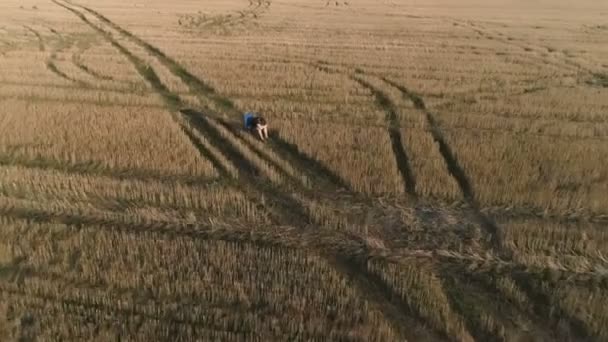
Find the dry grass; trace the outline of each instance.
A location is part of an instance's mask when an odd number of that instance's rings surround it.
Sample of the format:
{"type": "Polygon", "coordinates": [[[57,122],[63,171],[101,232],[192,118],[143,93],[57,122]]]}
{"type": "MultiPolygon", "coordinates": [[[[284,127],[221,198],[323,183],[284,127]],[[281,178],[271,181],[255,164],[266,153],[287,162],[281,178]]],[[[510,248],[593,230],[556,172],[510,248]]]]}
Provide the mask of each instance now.
{"type": "Polygon", "coordinates": [[[509,206],[530,207],[557,213],[580,212],[595,215],[606,213],[608,208],[604,199],[608,189],[606,169],[602,165],[608,151],[604,142],[586,140],[570,141],[552,137],[523,137],[501,132],[457,132],[448,130],[445,134],[447,140],[453,148],[457,158],[469,175],[479,201],[485,206],[509,206]]]}
{"type": "Polygon", "coordinates": [[[338,170],[338,175],[347,182],[350,187],[357,191],[370,194],[397,193],[402,193],[404,186],[398,172],[394,158],[391,154],[390,140],[384,129],[377,127],[364,127],[356,128],[334,124],[309,124],[305,126],[300,122],[280,120],[273,120],[273,125],[277,130],[282,138],[298,146],[299,149],[313,158],[319,160],[333,170],[338,170]]]}
{"type": "Polygon", "coordinates": [[[16,286],[5,280],[0,284],[3,301],[14,307],[16,315],[26,315],[28,311],[37,318],[34,325],[20,331],[42,338],[57,335],[70,339],[77,338],[81,329],[91,336],[97,336],[80,317],[80,310],[94,310],[97,326],[104,327],[114,333],[145,334],[145,330],[105,325],[113,319],[130,321],[135,314],[154,327],[152,336],[162,338],[163,316],[170,312],[177,321],[171,337],[204,338],[208,333],[219,334],[223,332],[246,338],[263,337],[268,339],[328,337],[338,339],[350,337],[360,340],[390,340],[394,338],[391,328],[360,298],[334,270],[317,257],[306,255],[299,251],[261,247],[250,244],[204,241],[182,238],[161,239],[153,233],[136,235],[103,230],[93,226],[83,229],[61,225],[39,225],[24,221],[4,220],[0,249],[7,260],[24,260],[17,263],[8,261],[4,279],[20,277],[22,285],[16,286]],[[54,324],[46,317],[55,310],[73,323],[71,328],[63,324],[54,324]],[[196,326],[194,330],[187,329],[187,323],[196,326]],[[345,311],[350,312],[349,317],[338,314],[345,311]],[[217,287],[226,288],[220,293],[216,291],[217,287]],[[47,304],[40,303],[39,299],[47,299],[47,304]]]}
{"type": "Polygon", "coordinates": [[[76,105],[39,102],[29,103],[18,100],[5,100],[4,107],[7,111],[0,122],[1,142],[0,148],[5,156],[15,160],[41,160],[45,163],[78,164],[90,164],[91,168],[116,169],[127,173],[133,170],[169,175],[195,175],[203,177],[215,177],[217,173],[209,162],[199,158],[188,140],[170,120],[169,114],[161,109],[134,110],[121,107],[104,107],[88,105],[76,105]]]}
{"type": "Polygon", "coordinates": [[[603,4],[587,0],[573,4],[565,0],[497,2],[429,0],[424,5],[411,1],[243,1],[237,0],[120,2],[7,0],[0,3],[0,319],[0,340],[261,340],[427,341],[436,340],[606,340],[605,308],[606,235],[603,230],[608,212],[607,125],[608,48],[603,4]],[[241,129],[242,112],[258,111],[270,120],[271,142],[263,143],[241,129]]]}
{"type": "Polygon", "coordinates": [[[42,202],[60,199],[118,211],[126,209],[145,208],[173,209],[195,217],[200,215],[203,219],[218,217],[238,217],[250,222],[264,223],[264,216],[256,212],[255,205],[236,189],[216,184],[211,184],[207,186],[194,186],[172,183],[154,181],[120,180],[104,177],[81,175],[75,174],[67,176],[61,172],[55,171],[42,171],[18,167],[1,167],[0,174],[4,182],[0,186],[0,193],[5,196],[27,199],[42,202]]]}

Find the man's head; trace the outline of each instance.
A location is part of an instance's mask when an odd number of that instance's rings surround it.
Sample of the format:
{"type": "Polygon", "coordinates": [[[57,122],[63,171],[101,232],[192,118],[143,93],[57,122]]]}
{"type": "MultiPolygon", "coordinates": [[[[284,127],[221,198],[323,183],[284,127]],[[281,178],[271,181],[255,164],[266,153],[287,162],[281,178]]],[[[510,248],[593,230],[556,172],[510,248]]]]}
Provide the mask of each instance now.
{"type": "Polygon", "coordinates": [[[262,117],[259,117],[257,121],[257,126],[262,127],[266,126],[267,124],[266,120],[262,117]]]}

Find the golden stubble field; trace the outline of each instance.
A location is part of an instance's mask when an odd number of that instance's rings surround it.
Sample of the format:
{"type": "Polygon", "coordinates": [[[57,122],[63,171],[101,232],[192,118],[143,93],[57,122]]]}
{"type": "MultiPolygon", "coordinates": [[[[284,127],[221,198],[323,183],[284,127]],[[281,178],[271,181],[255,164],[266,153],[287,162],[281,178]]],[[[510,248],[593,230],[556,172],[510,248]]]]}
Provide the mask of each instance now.
{"type": "Polygon", "coordinates": [[[596,0],[567,1],[389,0],[239,0],[181,1],[5,0],[0,3],[0,341],[192,341],[607,341],[608,337],[608,4],[596,0]],[[271,123],[271,139],[265,145],[240,129],[241,113],[260,111],[271,123]]]}

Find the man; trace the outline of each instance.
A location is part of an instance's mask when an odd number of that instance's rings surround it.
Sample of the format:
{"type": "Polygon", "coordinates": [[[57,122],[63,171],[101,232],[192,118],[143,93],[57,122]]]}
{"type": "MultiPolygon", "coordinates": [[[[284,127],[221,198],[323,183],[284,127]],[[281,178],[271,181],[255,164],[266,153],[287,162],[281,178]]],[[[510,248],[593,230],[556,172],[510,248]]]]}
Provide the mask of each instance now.
{"type": "Polygon", "coordinates": [[[265,141],[268,137],[268,125],[265,119],[260,116],[256,116],[252,113],[245,113],[244,118],[245,128],[252,131],[255,130],[260,140],[265,141]]]}

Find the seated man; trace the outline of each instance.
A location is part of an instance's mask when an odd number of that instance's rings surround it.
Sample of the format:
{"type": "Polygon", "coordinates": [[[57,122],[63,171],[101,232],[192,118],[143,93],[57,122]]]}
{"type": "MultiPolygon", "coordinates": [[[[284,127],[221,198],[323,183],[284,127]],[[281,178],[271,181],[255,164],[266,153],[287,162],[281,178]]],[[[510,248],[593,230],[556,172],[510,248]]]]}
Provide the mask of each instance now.
{"type": "Polygon", "coordinates": [[[268,130],[267,126],[268,126],[266,121],[263,117],[254,115],[253,113],[246,113],[244,116],[244,124],[246,129],[251,130],[256,130],[259,138],[263,141],[268,139],[268,130]]]}

